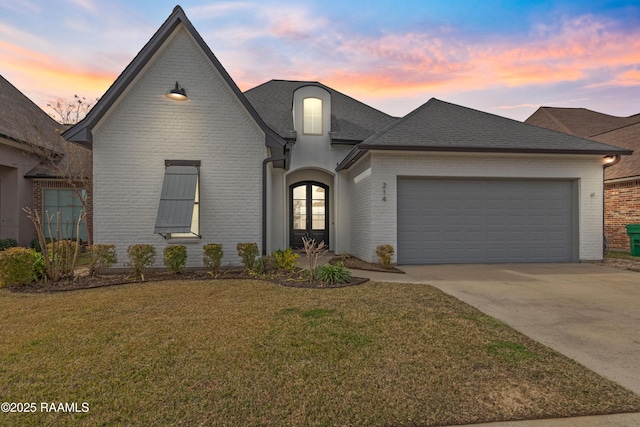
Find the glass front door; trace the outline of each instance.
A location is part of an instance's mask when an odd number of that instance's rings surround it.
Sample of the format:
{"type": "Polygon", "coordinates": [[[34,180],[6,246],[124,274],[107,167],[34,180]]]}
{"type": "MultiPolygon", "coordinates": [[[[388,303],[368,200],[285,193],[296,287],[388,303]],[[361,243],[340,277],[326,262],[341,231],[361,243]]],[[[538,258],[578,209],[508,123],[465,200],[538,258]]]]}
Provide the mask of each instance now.
{"type": "Polygon", "coordinates": [[[303,182],[295,184],[290,187],[290,246],[295,249],[303,247],[302,237],[314,239],[318,242],[324,241],[329,246],[328,213],[328,186],[317,182],[303,182]]]}

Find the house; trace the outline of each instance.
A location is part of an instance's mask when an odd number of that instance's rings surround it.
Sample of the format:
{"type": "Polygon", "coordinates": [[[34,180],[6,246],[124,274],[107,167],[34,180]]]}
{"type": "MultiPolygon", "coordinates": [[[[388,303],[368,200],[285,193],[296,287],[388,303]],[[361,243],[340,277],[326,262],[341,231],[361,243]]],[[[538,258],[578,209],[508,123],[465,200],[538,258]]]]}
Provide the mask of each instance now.
{"type": "MultiPolygon", "coordinates": [[[[61,125],[48,115],[5,79],[0,75],[0,239],[14,239],[22,246],[29,246],[35,236],[32,224],[22,209],[29,208],[37,211],[42,218],[43,212],[61,212],[65,224],[67,219],[73,222],[78,216],[83,207],[66,177],[80,172],[91,165],[91,151],[66,142],[60,135],[61,125]],[[65,176],[61,176],[61,172],[69,172],[65,176]]],[[[81,227],[81,239],[86,240],[87,228],[81,227]]],[[[52,227],[52,234],[56,236],[56,223],[52,227]]]]}
{"type": "Polygon", "coordinates": [[[640,114],[624,117],[613,116],[582,108],[569,108],[541,107],[525,121],[528,123],[632,150],[632,155],[622,157],[619,161],[606,168],[604,178],[604,231],[611,249],[628,251],[630,248],[625,226],[631,223],[640,223],[640,114]]]}
{"type": "Polygon", "coordinates": [[[433,99],[403,118],[394,118],[320,83],[274,80],[242,93],[178,6],[102,97],[85,119],[64,133],[64,138],[92,148],[94,171],[94,241],[115,244],[120,261],[126,260],[126,247],[140,242],[154,245],[159,252],[168,244],[185,244],[190,266],[202,265],[202,244],[223,243],[226,263],[239,263],[234,246],[240,242],[257,242],[265,254],[274,250],[300,246],[303,235],[325,241],[335,253],[351,253],[367,261],[375,260],[376,245],[391,244],[396,249],[395,262],[404,263],[565,262],[602,258],[602,174],[604,157],[626,154],[627,150],[519,122],[433,99]]]}

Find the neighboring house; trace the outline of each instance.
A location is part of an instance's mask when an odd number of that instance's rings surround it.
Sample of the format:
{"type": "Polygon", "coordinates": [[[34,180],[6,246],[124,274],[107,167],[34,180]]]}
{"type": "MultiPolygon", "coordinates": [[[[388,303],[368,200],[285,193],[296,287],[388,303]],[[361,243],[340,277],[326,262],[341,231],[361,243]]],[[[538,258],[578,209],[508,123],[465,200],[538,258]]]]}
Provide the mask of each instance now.
{"type": "Polygon", "coordinates": [[[405,117],[396,119],[319,83],[274,80],[242,93],[178,6],[81,123],[64,133],[66,139],[92,147],[94,170],[94,234],[96,242],[116,244],[120,262],[125,263],[127,246],[138,243],[153,244],[160,253],[164,246],[176,243],[188,246],[189,266],[202,266],[202,245],[222,242],[226,263],[238,263],[236,243],[255,242],[266,252],[300,245],[303,235],[325,241],[335,253],[350,253],[368,261],[375,260],[376,245],[391,244],[396,249],[395,262],[404,263],[558,262],[601,259],[602,255],[602,173],[604,156],[629,153],[622,149],[556,132],[433,99],[405,117]]]}
{"type": "Polygon", "coordinates": [[[622,157],[619,162],[612,162],[611,166],[605,169],[604,180],[604,231],[612,249],[629,250],[629,239],[627,235],[625,225],[632,223],[640,223],[640,113],[629,117],[616,117],[582,108],[569,108],[541,107],[525,122],[628,149],[633,151],[632,155],[622,157]]]}
{"type": "MultiPolygon", "coordinates": [[[[55,212],[60,211],[64,219],[78,218],[81,206],[71,186],[60,176],[60,172],[67,171],[74,173],[91,167],[91,155],[90,151],[67,142],[60,135],[62,126],[48,115],[5,79],[0,75],[0,239],[14,239],[22,246],[28,246],[35,236],[32,224],[22,209],[27,207],[38,211],[41,216],[44,211],[55,212]]],[[[81,238],[86,241],[86,228],[81,228],[81,238]]],[[[53,224],[52,235],[56,235],[56,225],[53,224]]]]}

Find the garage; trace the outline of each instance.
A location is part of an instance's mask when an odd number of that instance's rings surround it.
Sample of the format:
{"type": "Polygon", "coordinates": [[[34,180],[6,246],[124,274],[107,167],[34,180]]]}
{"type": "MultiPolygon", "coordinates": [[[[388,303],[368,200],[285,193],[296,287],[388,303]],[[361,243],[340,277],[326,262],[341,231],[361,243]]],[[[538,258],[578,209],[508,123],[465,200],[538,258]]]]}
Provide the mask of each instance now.
{"type": "Polygon", "coordinates": [[[397,231],[398,264],[479,263],[553,262],[566,262],[577,261],[578,211],[577,180],[511,179],[475,179],[398,177],[397,231]]]}

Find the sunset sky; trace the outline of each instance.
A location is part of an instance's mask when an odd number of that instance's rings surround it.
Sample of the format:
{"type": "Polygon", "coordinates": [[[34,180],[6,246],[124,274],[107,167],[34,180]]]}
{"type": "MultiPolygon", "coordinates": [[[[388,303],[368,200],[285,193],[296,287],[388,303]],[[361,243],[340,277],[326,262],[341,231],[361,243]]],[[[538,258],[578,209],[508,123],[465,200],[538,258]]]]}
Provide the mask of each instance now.
{"type": "MultiPolygon", "coordinates": [[[[321,82],[392,115],[403,116],[432,97],[519,120],[525,120],[538,106],[583,107],[610,114],[624,116],[640,113],[640,5],[638,1],[468,0],[349,0],[276,0],[208,1],[182,1],[181,7],[240,88],[246,90],[271,79],[312,80],[321,82]]],[[[40,106],[59,99],[71,99],[75,93],[90,99],[101,96],[174,9],[176,0],[132,0],[126,1],[71,0],[0,0],[0,74],[40,106]]]]}

